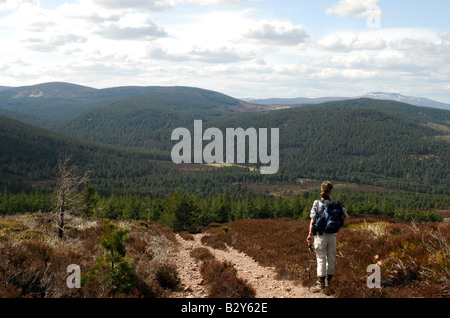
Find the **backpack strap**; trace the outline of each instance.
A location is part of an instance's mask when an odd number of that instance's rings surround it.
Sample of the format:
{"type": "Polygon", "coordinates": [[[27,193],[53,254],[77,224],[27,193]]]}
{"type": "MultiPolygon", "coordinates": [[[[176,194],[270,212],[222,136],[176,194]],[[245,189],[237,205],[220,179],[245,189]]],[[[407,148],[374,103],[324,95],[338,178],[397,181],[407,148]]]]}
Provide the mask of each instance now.
{"type": "Polygon", "coordinates": [[[315,221],[313,228],[313,235],[322,235],[323,233],[323,231],[318,229],[317,224],[316,224],[318,219],[324,214],[325,208],[327,208],[329,201],[322,198],[319,200],[316,201],[322,203],[322,207],[320,211],[317,211],[317,218],[315,221]]]}
{"type": "MultiPolygon", "coordinates": [[[[321,202],[325,205],[324,206],[328,208],[328,207],[330,200],[325,200],[322,198],[321,197],[320,202],[321,202]]],[[[322,210],[320,213],[320,214],[323,213],[324,209],[323,207],[322,210]]]]}

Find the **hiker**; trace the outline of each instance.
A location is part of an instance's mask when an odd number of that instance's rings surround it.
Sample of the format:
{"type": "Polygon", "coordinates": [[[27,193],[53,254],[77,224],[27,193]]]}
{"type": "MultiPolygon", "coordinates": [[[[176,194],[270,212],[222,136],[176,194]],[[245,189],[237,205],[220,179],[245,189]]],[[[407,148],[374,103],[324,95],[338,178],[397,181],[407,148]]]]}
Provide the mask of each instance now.
{"type": "Polygon", "coordinates": [[[343,208],[339,201],[332,200],[331,196],[333,191],[333,186],[331,182],[326,181],[321,184],[321,200],[316,200],[313,204],[310,216],[311,220],[307,240],[308,244],[314,244],[314,249],[316,253],[317,263],[317,280],[316,285],[310,290],[314,292],[319,292],[329,285],[334,273],[336,252],[336,237],[337,231],[349,217],[345,208],[343,208]],[[317,222],[320,217],[327,219],[331,219],[331,216],[327,218],[328,212],[334,215],[338,215],[340,224],[337,227],[337,229],[330,230],[326,230],[323,228],[318,228],[317,222]],[[339,211],[340,214],[333,214],[335,211],[339,211]],[[337,204],[332,206],[331,208],[330,204],[337,204]]]}

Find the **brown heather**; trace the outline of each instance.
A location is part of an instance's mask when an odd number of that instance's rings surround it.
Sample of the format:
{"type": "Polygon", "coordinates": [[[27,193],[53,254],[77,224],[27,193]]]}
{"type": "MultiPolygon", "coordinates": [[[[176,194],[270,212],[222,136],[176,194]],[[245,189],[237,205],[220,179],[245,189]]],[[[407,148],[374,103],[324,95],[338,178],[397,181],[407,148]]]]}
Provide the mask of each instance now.
{"type": "MultiPolygon", "coordinates": [[[[450,296],[450,272],[448,271],[450,263],[450,222],[416,224],[383,217],[363,216],[350,220],[338,234],[337,243],[336,273],[332,283],[325,293],[334,297],[345,298],[378,297],[394,298],[421,297],[445,298],[450,296]],[[378,264],[381,269],[381,289],[371,289],[367,287],[367,279],[370,273],[365,272],[369,264],[378,264]]],[[[279,278],[294,280],[303,285],[308,286],[308,264],[309,250],[305,241],[308,231],[308,222],[284,218],[265,220],[242,220],[223,225],[230,228],[227,234],[217,227],[208,229],[208,237],[204,242],[211,246],[220,246],[226,243],[236,249],[244,252],[264,266],[275,267],[279,278]]],[[[313,252],[312,259],[312,284],[315,277],[315,256],[313,252]]]]}
{"type": "Polygon", "coordinates": [[[200,270],[201,274],[205,281],[209,286],[209,291],[208,298],[255,298],[255,290],[244,280],[238,277],[237,276],[237,271],[231,263],[227,262],[221,262],[213,258],[208,258],[202,262],[200,270]]]}
{"type": "Polygon", "coordinates": [[[203,278],[204,284],[208,285],[209,289],[208,298],[254,298],[256,293],[252,286],[249,285],[244,279],[238,278],[237,271],[231,263],[218,261],[212,253],[206,248],[201,247],[191,250],[190,255],[196,260],[201,263],[200,272],[203,278]]]}
{"type": "MultiPolygon", "coordinates": [[[[350,220],[338,234],[337,245],[336,274],[326,294],[341,298],[370,297],[423,297],[446,298],[450,297],[450,246],[450,222],[434,223],[412,223],[384,217],[362,216],[350,220]],[[378,264],[381,269],[381,289],[368,289],[366,282],[369,274],[366,270],[369,264],[378,264]]],[[[79,264],[83,274],[96,264],[97,258],[105,256],[99,241],[103,233],[103,221],[79,217],[68,216],[63,240],[58,239],[57,225],[50,214],[37,213],[15,216],[0,216],[0,298],[13,297],[110,297],[107,280],[101,273],[78,290],[66,288],[67,266],[71,264],[79,264]]],[[[202,243],[222,250],[228,246],[247,254],[263,266],[275,268],[279,279],[288,279],[304,286],[308,286],[308,263],[309,251],[305,240],[308,232],[308,222],[284,218],[260,220],[242,220],[225,224],[214,224],[205,230],[202,243]]],[[[115,297],[171,297],[172,291],[180,288],[180,281],[174,261],[177,245],[173,231],[154,222],[138,221],[114,221],[121,227],[129,228],[126,257],[130,258],[138,276],[133,292],[128,295],[118,295],[115,297]]],[[[200,271],[209,291],[208,297],[223,298],[251,298],[255,296],[254,289],[236,275],[236,269],[229,263],[219,261],[205,248],[191,250],[190,255],[201,264],[200,271]]],[[[315,275],[315,256],[313,252],[312,257],[312,285],[315,275]]],[[[192,240],[192,234],[181,233],[185,240],[192,240]]]]}
{"type": "MultiPolygon", "coordinates": [[[[96,259],[105,255],[99,243],[103,232],[103,221],[77,217],[68,217],[68,223],[63,241],[57,237],[57,226],[51,214],[33,214],[10,216],[0,216],[0,298],[37,297],[59,298],[64,297],[110,297],[108,288],[110,287],[101,273],[94,278],[86,282],[81,289],[69,289],[66,284],[68,275],[67,268],[70,264],[76,264],[80,266],[82,274],[88,272],[90,268],[96,264],[96,259]]],[[[132,294],[128,295],[118,295],[118,297],[163,297],[169,293],[171,288],[176,288],[177,273],[168,255],[175,245],[175,237],[172,231],[157,224],[149,222],[116,222],[131,229],[127,243],[127,255],[132,261],[138,275],[138,280],[132,294]]]]}

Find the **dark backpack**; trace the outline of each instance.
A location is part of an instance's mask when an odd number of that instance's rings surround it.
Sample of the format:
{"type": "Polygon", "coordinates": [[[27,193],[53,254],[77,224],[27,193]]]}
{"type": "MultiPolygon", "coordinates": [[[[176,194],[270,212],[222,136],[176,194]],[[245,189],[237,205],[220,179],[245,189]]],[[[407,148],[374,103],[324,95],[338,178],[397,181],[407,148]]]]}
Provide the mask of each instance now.
{"type": "Polygon", "coordinates": [[[343,219],[344,211],[342,205],[339,201],[335,200],[324,201],[323,199],[321,200],[324,204],[324,209],[317,219],[315,223],[315,227],[316,231],[320,234],[325,233],[337,233],[344,223],[343,219]]]}

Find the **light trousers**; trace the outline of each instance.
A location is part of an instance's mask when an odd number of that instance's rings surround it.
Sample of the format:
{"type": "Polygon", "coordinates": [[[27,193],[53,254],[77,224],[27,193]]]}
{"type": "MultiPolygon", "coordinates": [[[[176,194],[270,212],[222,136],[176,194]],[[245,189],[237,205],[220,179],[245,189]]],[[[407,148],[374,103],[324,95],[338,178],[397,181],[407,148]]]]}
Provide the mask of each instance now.
{"type": "Polygon", "coordinates": [[[336,246],[336,234],[331,234],[323,233],[322,235],[318,235],[314,236],[314,248],[316,253],[317,263],[317,277],[324,277],[327,275],[333,275],[335,270],[336,246]]]}

